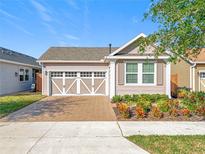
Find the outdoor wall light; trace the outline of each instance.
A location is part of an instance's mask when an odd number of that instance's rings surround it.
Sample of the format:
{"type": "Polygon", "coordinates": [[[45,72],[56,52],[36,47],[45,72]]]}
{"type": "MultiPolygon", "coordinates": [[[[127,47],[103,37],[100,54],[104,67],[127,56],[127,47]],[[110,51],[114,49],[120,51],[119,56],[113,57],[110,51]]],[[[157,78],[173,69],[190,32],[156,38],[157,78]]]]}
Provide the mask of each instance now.
{"type": "Polygon", "coordinates": [[[18,72],[15,72],[15,77],[19,76],[18,75],[18,72]]]}

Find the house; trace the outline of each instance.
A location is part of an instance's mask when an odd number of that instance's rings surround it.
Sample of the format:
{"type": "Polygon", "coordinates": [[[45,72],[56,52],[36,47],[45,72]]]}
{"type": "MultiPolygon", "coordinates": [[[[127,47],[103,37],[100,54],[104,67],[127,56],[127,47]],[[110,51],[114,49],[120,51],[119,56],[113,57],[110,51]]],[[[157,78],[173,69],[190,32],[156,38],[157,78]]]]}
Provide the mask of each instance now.
{"type": "Polygon", "coordinates": [[[171,64],[171,72],[172,78],[176,78],[171,82],[175,82],[173,83],[177,85],[175,86],[179,88],[181,87],[185,87],[190,89],[193,91],[205,91],[205,48],[201,50],[200,54],[195,57],[189,58],[192,60],[188,60],[186,61],[181,59],[180,61],[175,64],[171,64]]]}
{"type": "Polygon", "coordinates": [[[161,55],[156,59],[153,52],[155,48],[154,46],[149,46],[143,54],[139,54],[139,48],[136,42],[143,37],[147,37],[143,34],[139,35],[122,46],[118,48],[104,47],[51,47],[40,57],[38,61],[42,66],[42,79],[43,77],[42,94],[47,95],[104,95],[112,97],[115,95],[147,93],[152,94],[157,93],[170,95],[170,64],[167,60],[169,56],[165,55],[161,55]]]}
{"type": "Polygon", "coordinates": [[[1,47],[0,48],[0,95],[3,95],[16,92],[27,90],[31,88],[31,84],[35,82],[35,72],[40,70],[41,69],[37,62],[36,63],[36,59],[27,55],[20,53],[1,47]]]}

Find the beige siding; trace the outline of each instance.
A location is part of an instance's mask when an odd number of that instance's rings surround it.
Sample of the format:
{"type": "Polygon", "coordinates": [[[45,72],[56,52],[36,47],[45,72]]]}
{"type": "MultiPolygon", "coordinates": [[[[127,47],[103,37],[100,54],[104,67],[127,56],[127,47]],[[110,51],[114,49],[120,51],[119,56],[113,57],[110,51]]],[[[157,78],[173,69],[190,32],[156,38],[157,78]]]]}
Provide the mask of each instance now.
{"type": "Polygon", "coordinates": [[[48,89],[47,85],[48,79],[48,74],[46,77],[45,72],[46,71],[79,71],[103,71],[108,70],[109,67],[107,63],[43,63],[44,67],[42,73],[43,79],[42,92],[44,95],[48,95],[48,89]]]}
{"type": "Polygon", "coordinates": [[[199,91],[199,72],[201,71],[205,71],[205,64],[198,64],[196,65],[195,78],[195,90],[198,91],[199,91]]]}
{"type": "Polygon", "coordinates": [[[32,69],[33,68],[29,67],[18,65],[8,63],[0,62],[0,95],[2,95],[16,92],[20,91],[29,90],[31,88],[32,80],[32,69]],[[19,72],[20,68],[24,69],[28,69],[29,71],[29,80],[27,81],[19,81],[19,72]],[[15,76],[15,72],[18,73],[18,76],[15,76]]]}
{"type": "MultiPolygon", "coordinates": [[[[165,94],[166,92],[166,65],[162,62],[164,61],[158,61],[158,63],[163,63],[163,83],[162,85],[150,86],[132,86],[124,85],[120,85],[116,82],[116,95],[133,94],[140,94],[144,93],[151,94],[157,93],[161,94],[165,94]]],[[[116,81],[117,81],[118,81],[119,76],[118,69],[116,69],[116,81]]],[[[118,64],[119,64],[117,61],[116,65],[118,68],[118,64]]]]}
{"type": "Polygon", "coordinates": [[[190,64],[189,64],[186,62],[182,60],[181,61],[175,64],[172,63],[171,66],[171,75],[173,75],[177,74],[178,86],[179,87],[184,87],[191,88],[190,85],[190,64]]]}

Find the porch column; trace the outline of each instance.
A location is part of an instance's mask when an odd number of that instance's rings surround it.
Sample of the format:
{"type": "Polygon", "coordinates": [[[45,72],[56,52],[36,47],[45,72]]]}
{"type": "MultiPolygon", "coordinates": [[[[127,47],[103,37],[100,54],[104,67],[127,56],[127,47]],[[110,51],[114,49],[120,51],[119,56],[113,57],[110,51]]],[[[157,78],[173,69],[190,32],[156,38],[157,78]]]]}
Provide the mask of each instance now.
{"type": "Polygon", "coordinates": [[[116,74],[115,70],[116,72],[116,61],[115,60],[111,60],[110,63],[110,78],[109,83],[110,87],[109,85],[110,89],[109,87],[110,91],[109,89],[110,93],[110,98],[111,98],[115,95],[116,89],[116,84],[115,86],[116,80],[115,81],[116,77],[115,74],[116,74]]]}
{"type": "Polygon", "coordinates": [[[171,97],[171,76],[170,78],[171,74],[171,66],[169,62],[167,62],[166,65],[166,94],[170,99],[171,97]]]}

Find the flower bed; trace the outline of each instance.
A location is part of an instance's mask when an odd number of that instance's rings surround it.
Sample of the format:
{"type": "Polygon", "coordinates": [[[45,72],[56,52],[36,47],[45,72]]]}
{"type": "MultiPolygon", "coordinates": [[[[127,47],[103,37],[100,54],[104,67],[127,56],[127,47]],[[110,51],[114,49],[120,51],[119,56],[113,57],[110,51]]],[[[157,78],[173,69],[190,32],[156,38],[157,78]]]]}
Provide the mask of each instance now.
{"type": "Polygon", "coordinates": [[[169,99],[166,95],[158,94],[145,94],[135,95],[114,96],[112,99],[112,103],[116,104],[114,108],[114,110],[119,120],[185,120],[196,121],[205,120],[205,93],[201,92],[191,92],[187,90],[181,88],[178,92],[178,98],[174,99],[169,99]]]}

